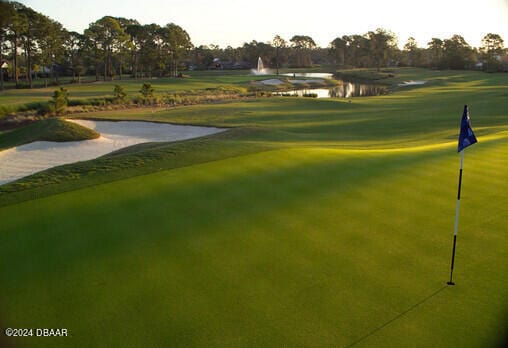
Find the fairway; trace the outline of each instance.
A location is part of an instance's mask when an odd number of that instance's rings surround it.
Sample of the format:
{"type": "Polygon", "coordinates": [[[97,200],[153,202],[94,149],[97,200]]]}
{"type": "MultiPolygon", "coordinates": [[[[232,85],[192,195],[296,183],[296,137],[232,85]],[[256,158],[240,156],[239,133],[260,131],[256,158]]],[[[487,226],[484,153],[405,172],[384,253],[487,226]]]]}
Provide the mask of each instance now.
{"type": "MultiPolygon", "coordinates": [[[[175,108],[153,112],[140,109],[105,111],[87,114],[95,119],[152,121],[231,128],[224,133],[173,143],[141,144],[95,160],[51,169],[0,188],[0,327],[27,328],[67,328],[70,337],[13,337],[6,342],[16,347],[489,347],[502,344],[508,310],[508,256],[506,226],[508,219],[508,80],[506,74],[396,69],[396,80],[426,80],[425,85],[395,89],[391,94],[350,100],[274,97],[175,108]],[[462,105],[468,104],[478,143],[465,151],[461,210],[453,288],[448,285],[459,161],[456,149],[462,105]]],[[[216,86],[216,81],[204,75],[198,80],[181,80],[193,88],[216,86]]],[[[245,77],[224,76],[224,83],[240,83],[245,77]]]]}

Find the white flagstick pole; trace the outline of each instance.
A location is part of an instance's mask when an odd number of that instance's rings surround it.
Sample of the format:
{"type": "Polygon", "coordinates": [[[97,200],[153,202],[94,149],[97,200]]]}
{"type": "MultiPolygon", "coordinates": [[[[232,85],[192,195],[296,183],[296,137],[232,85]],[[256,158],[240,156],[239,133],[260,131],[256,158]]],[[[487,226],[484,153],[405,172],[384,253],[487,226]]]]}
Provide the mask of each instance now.
{"type": "Polygon", "coordinates": [[[455,219],[454,232],[453,245],[451,265],[450,280],[446,283],[449,285],[455,285],[455,284],[452,279],[454,267],[454,263],[456,246],[456,242],[458,230],[459,213],[460,205],[461,188],[462,178],[463,167],[464,157],[464,150],[463,150],[459,153],[461,153],[460,166],[459,178],[458,191],[456,209],[455,219]]]}

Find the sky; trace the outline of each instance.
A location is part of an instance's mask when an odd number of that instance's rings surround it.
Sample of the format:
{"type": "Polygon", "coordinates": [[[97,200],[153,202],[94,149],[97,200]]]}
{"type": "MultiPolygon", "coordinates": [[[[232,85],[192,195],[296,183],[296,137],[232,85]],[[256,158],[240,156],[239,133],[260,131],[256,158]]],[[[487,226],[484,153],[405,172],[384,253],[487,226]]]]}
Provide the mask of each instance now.
{"type": "Polygon", "coordinates": [[[420,47],[426,47],[431,38],[447,39],[456,34],[462,35],[472,47],[481,47],[481,39],[488,33],[500,34],[508,47],[508,0],[347,0],[256,0],[252,1],[214,0],[87,0],[80,1],[51,0],[17,0],[20,2],[58,21],[68,30],[82,33],[88,25],[106,15],[136,19],[142,24],[156,23],[160,25],[174,23],[188,31],[194,46],[216,44],[223,48],[228,46],[237,47],[253,40],[260,42],[270,42],[276,34],[288,40],[294,35],[309,35],[320,47],[327,47],[332,40],[343,35],[361,34],[381,28],[389,30],[397,36],[400,48],[404,45],[409,37],[414,37],[420,47]]]}

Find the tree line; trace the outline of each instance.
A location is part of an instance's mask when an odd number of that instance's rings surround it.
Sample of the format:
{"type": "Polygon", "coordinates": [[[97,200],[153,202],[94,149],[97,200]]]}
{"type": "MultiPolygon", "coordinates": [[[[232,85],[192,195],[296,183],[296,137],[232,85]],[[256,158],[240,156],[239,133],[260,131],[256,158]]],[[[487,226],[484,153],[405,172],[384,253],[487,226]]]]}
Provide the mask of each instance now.
{"type": "Polygon", "coordinates": [[[326,49],[317,46],[312,38],[304,35],[295,35],[288,41],[276,35],[270,43],[265,43],[253,41],[238,48],[228,47],[224,50],[213,46],[201,46],[193,50],[199,53],[199,59],[193,60],[202,67],[207,65],[213,57],[219,57],[226,61],[246,60],[254,63],[260,56],[271,68],[277,68],[281,66],[296,67],[310,67],[315,64],[324,65],[333,65],[337,68],[378,68],[393,66],[402,66],[421,67],[439,69],[482,69],[489,72],[500,71],[508,71],[508,53],[504,46],[504,42],[500,35],[491,33],[484,36],[481,47],[475,48],[471,47],[462,36],[456,34],[448,39],[433,38],[427,44],[427,48],[420,48],[414,38],[409,38],[402,49],[398,49],[398,42],[394,33],[382,28],[360,35],[347,35],[335,38],[326,49]]]}
{"type": "Polygon", "coordinates": [[[56,82],[61,74],[71,75],[78,83],[83,75],[94,74],[96,79],[111,80],[117,77],[121,79],[127,71],[132,77],[177,76],[182,60],[187,57],[189,51],[193,46],[189,35],[184,29],[173,23],[162,26],[155,24],[142,25],[136,20],[106,16],[90,24],[83,34],[67,30],[58,22],[20,3],[0,0],[0,58],[10,63],[8,69],[9,77],[19,86],[21,74],[24,78],[28,87],[33,87],[33,79],[42,76],[47,83],[49,77],[56,82]]]}
{"type": "Polygon", "coordinates": [[[425,48],[420,48],[414,38],[410,38],[400,50],[395,34],[382,28],[359,35],[347,35],[335,38],[327,48],[318,47],[312,37],[305,35],[295,35],[287,41],[277,34],[270,42],[252,41],[236,48],[231,47],[221,48],[217,45],[194,46],[188,33],[178,25],[171,23],[161,26],[157,24],[140,24],[137,20],[118,17],[106,16],[92,23],[81,33],[66,30],[60,23],[18,2],[0,0],[0,59],[8,66],[0,75],[1,89],[5,78],[14,81],[17,86],[33,87],[33,79],[43,78],[46,85],[50,82],[57,83],[60,75],[72,76],[74,81],[79,82],[84,75],[95,75],[96,80],[107,80],[120,79],[127,74],[134,78],[147,78],[169,76],[178,76],[181,70],[218,68],[214,63],[217,59],[233,68],[255,67],[259,56],[267,66],[278,71],[280,67],[310,67],[317,64],[340,67],[365,67],[408,66],[447,69],[470,69],[479,67],[488,71],[500,71],[507,68],[501,57],[506,54],[503,39],[497,34],[490,33],[483,37],[481,48],[472,48],[461,35],[454,35],[448,39],[433,38],[425,48]]]}

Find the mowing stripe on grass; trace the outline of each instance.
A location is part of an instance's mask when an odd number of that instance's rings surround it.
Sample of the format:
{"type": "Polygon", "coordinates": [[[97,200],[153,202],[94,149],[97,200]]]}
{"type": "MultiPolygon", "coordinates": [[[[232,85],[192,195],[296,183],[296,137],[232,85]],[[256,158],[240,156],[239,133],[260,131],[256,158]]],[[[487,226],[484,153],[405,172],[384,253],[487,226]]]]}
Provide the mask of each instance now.
{"type": "MultiPolygon", "coordinates": [[[[0,209],[0,218],[4,221],[0,244],[10,246],[2,252],[0,273],[8,304],[1,300],[0,306],[12,325],[34,325],[43,322],[58,326],[64,323],[80,338],[90,336],[102,327],[116,326],[116,330],[99,341],[133,346],[171,343],[177,346],[272,345],[320,345],[347,346],[406,310],[441,285],[448,269],[449,225],[452,221],[455,175],[454,156],[445,152],[374,153],[320,148],[296,148],[246,156],[143,176],[0,209]],[[18,289],[40,289],[32,298],[30,319],[25,316],[24,300],[28,294],[18,289]]],[[[463,279],[456,300],[446,304],[439,300],[439,320],[435,322],[420,307],[364,341],[368,345],[374,340],[381,346],[395,342],[383,336],[397,328],[415,325],[410,331],[413,337],[398,337],[396,343],[407,345],[409,339],[431,344],[433,338],[426,334],[452,315],[466,298],[476,299],[460,310],[462,317],[473,322],[478,331],[453,327],[448,329],[461,331],[459,345],[484,342],[497,332],[496,320],[502,307],[503,273],[490,274],[492,289],[478,288],[476,278],[486,260],[502,265],[503,255],[499,246],[490,245],[488,257],[475,247],[481,237],[465,229],[457,276],[463,279]],[[487,300],[496,303],[495,307],[482,305],[487,300]]],[[[497,141],[485,146],[493,156],[488,161],[492,165],[503,158],[507,141],[497,141]]],[[[480,188],[466,185],[463,194],[476,196],[469,202],[480,214],[485,199],[476,191],[480,188]]],[[[490,234],[504,242],[501,220],[493,220],[490,234]]],[[[487,150],[471,156],[472,165],[479,168],[487,150]]],[[[493,176],[496,181],[508,174],[503,161],[493,176]]],[[[477,168],[468,182],[481,178],[490,183],[477,168]]],[[[429,306],[436,310],[434,300],[429,306]]]]}

